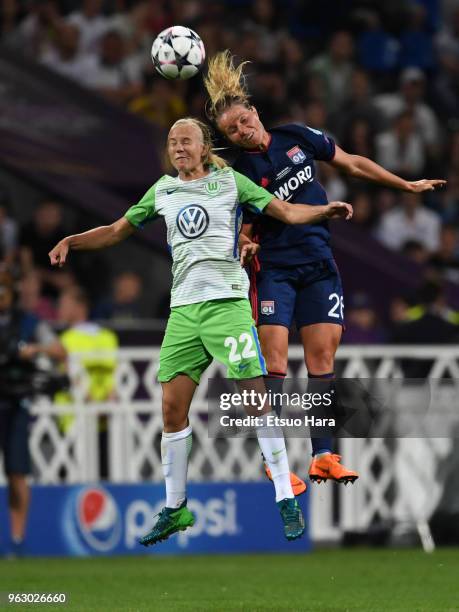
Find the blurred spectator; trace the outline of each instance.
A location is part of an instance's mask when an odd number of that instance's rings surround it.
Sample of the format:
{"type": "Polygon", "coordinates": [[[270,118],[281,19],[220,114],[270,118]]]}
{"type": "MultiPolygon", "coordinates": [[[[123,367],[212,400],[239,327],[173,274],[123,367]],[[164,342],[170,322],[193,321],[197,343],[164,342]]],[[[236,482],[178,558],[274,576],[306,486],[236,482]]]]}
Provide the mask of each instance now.
{"type": "Polygon", "coordinates": [[[311,74],[307,74],[305,80],[303,97],[309,101],[316,101],[324,104],[328,110],[327,101],[327,87],[325,82],[321,75],[317,73],[313,73],[311,74]]]}
{"type": "Polygon", "coordinates": [[[7,192],[0,188],[0,259],[8,268],[12,265],[16,254],[18,230],[16,222],[9,216],[9,198],[7,192]]]}
{"type": "Polygon", "coordinates": [[[101,40],[101,50],[86,76],[86,81],[88,86],[98,91],[113,102],[125,104],[141,93],[142,89],[142,76],[138,63],[131,61],[127,55],[125,41],[121,34],[115,30],[105,32],[101,40]]]}
{"type": "MultiPolygon", "coordinates": [[[[90,302],[87,296],[83,290],[77,287],[73,287],[63,292],[59,298],[58,307],[58,321],[68,328],[59,336],[62,343],[69,355],[76,353],[95,353],[81,358],[81,363],[88,375],[87,401],[100,402],[109,400],[115,391],[115,384],[116,352],[118,348],[118,338],[114,332],[89,321],[90,302]]],[[[108,446],[106,417],[102,415],[99,419],[99,477],[108,478],[108,446]]],[[[72,429],[75,418],[73,414],[68,413],[59,416],[59,423],[62,430],[67,433],[72,429]]],[[[67,404],[72,402],[71,394],[59,391],[54,400],[60,404],[67,404]]]]}
{"type": "Polygon", "coordinates": [[[56,290],[68,286],[74,282],[71,270],[50,270],[48,253],[66,233],[63,225],[62,210],[60,204],[52,200],[44,200],[36,209],[33,220],[25,225],[21,229],[19,242],[21,263],[23,273],[26,274],[36,268],[44,284],[45,295],[56,296],[56,290]]]}
{"type": "Polygon", "coordinates": [[[26,534],[26,527],[30,498],[28,479],[31,469],[28,434],[29,422],[29,405],[34,392],[31,382],[31,374],[34,369],[33,365],[39,357],[59,361],[65,359],[66,355],[63,347],[47,324],[31,314],[22,312],[15,302],[15,294],[13,280],[7,273],[0,273],[0,450],[2,454],[8,489],[7,493],[10,519],[10,554],[17,556],[22,555],[22,547],[26,534]]]}
{"type": "Polygon", "coordinates": [[[408,240],[401,246],[401,253],[410,260],[415,263],[419,265],[425,265],[429,259],[429,252],[423,244],[416,240],[408,240]]]}
{"type": "Polygon", "coordinates": [[[436,44],[438,53],[440,57],[444,56],[455,57],[459,61],[459,6],[457,6],[457,2],[455,2],[456,6],[452,13],[450,18],[445,19],[443,27],[436,37],[436,44]]]}
{"type": "Polygon", "coordinates": [[[176,88],[170,82],[159,77],[153,79],[150,87],[148,91],[133,99],[129,105],[129,110],[134,113],[137,114],[163,128],[168,129],[178,119],[182,117],[186,114],[187,110],[184,100],[178,93],[176,88]]]}
{"type": "Polygon", "coordinates": [[[257,61],[265,63],[273,62],[278,60],[282,34],[281,26],[283,13],[280,9],[280,5],[272,0],[254,0],[251,4],[249,11],[248,19],[244,22],[242,28],[244,35],[248,38],[255,37],[257,42],[257,61]]]}
{"type": "Polygon", "coordinates": [[[420,288],[417,298],[417,305],[407,310],[408,321],[403,321],[394,327],[392,341],[398,344],[449,344],[459,342],[459,326],[450,321],[457,319],[457,314],[448,308],[443,287],[437,283],[427,282],[420,288]]]}
{"type": "Polygon", "coordinates": [[[362,14],[365,22],[365,28],[358,38],[358,44],[359,64],[366,70],[377,73],[384,73],[394,69],[397,65],[399,49],[400,46],[397,40],[383,29],[378,13],[372,11],[368,11],[362,14]]]}
{"type": "Polygon", "coordinates": [[[386,339],[386,333],[379,320],[376,312],[369,296],[366,293],[360,292],[353,295],[348,302],[346,309],[346,328],[343,337],[343,342],[347,344],[378,344],[383,343],[386,339]]]}
{"type": "Polygon", "coordinates": [[[407,27],[401,32],[400,39],[401,45],[399,63],[402,68],[415,67],[429,71],[434,67],[434,56],[432,36],[428,31],[427,14],[425,7],[418,3],[412,3],[409,7],[409,13],[407,27]]]}
{"type": "Polygon", "coordinates": [[[439,247],[440,233],[440,218],[436,213],[428,209],[422,205],[420,195],[413,193],[403,193],[401,199],[401,206],[389,211],[382,216],[377,232],[377,236],[382,243],[389,248],[395,250],[400,250],[403,245],[409,240],[416,240],[421,244],[431,253],[435,252],[439,247]]]}
{"type": "Polygon", "coordinates": [[[253,102],[256,108],[261,101],[263,109],[263,121],[269,124],[280,122],[288,115],[288,96],[286,87],[277,65],[266,64],[259,66],[259,70],[252,80],[253,102]],[[271,103],[267,106],[264,102],[267,95],[271,103]]]}
{"type": "Polygon", "coordinates": [[[438,121],[432,109],[428,106],[424,100],[425,95],[426,81],[424,73],[418,68],[407,68],[401,73],[400,82],[400,89],[398,93],[384,94],[377,95],[374,99],[374,102],[389,122],[401,114],[405,110],[411,111],[413,115],[414,125],[419,135],[430,148],[433,153],[440,143],[440,134],[438,121]]]}
{"type": "Polygon", "coordinates": [[[17,0],[3,0],[1,13],[0,14],[0,24],[1,28],[0,35],[4,41],[8,44],[9,35],[15,31],[20,20],[22,7],[19,4],[17,0]]]}
{"type": "Polygon", "coordinates": [[[279,56],[279,60],[283,67],[283,77],[285,80],[288,87],[301,88],[302,82],[303,69],[305,58],[303,50],[299,41],[285,34],[280,41],[279,56]]]}
{"type": "Polygon", "coordinates": [[[405,297],[399,296],[391,301],[389,312],[389,316],[392,330],[391,332],[391,336],[396,332],[397,326],[408,321],[409,319],[409,309],[410,307],[408,301],[405,297]]]}
{"type": "Polygon", "coordinates": [[[459,174],[459,129],[457,129],[452,133],[447,153],[447,158],[450,162],[451,170],[459,174]]]}
{"type": "Polygon", "coordinates": [[[94,318],[105,320],[115,320],[118,322],[140,318],[144,316],[142,300],[143,288],[141,276],[133,272],[125,272],[120,274],[114,279],[112,297],[100,303],[96,308],[94,312],[94,318]]]}
{"type": "Polygon", "coordinates": [[[448,117],[459,118],[459,7],[456,2],[456,7],[452,14],[450,19],[445,19],[443,30],[437,36],[436,41],[436,45],[440,70],[436,72],[434,89],[435,93],[435,102],[439,111],[445,113],[448,117]]]}
{"type": "Polygon", "coordinates": [[[320,181],[324,188],[330,201],[345,200],[347,195],[347,186],[337,169],[334,168],[331,164],[325,163],[320,163],[319,172],[320,181]]]}
{"type": "Polygon", "coordinates": [[[401,112],[399,116],[394,119],[391,129],[378,135],[375,142],[376,148],[376,160],[380,165],[389,170],[408,179],[416,179],[422,174],[426,161],[426,153],[424,143],[422,138],[415,126],[413,113],[409,109],[401,112]]]}
{"type": "Polygon", "coordinates": [[[357,225],[367,232],[373,228],[375,223],[375,209],[372,203],[370,194],[365,191],[359,191],[349,198],[354,208],[353,219],[353,223],[357,225]]]}
{"type": "Polygon", "coordinates": [[[19,284],[20,294],[20,305],[23,311],[30,313],[46,321],[55,321],[57,313],[52,300],[42,294],[42,283],[39,274],[31,271],[23,276],[19,284]]]}
{"type": "Polygon", "coordinates": [[[99,42],[109,26],[109,18],[102,13],[103,0],[83,0],[80,10],[72,12],[66,19],[66,22],[77,28],[80,33],[79,47],[79,51],[84,54],[89,53],[97,53],[99,42]]]}
{"type": "Polygon", "coordinates": [[[162,3],[157,2],[153,3],[148,0],[142,0],[132,3],[125,3],[125,11],[116,13],[110,17],[108,30],[115,30],[119,32],[125,41],[126,47],[126,52],[129,56],[131,62],[137,64],[139,70],[148,70],[153,74],[154,69],[152,64],[150,55],[152,42],[156,35],[167,27],[173,25],[169,15],[162,3]]]}
{"type": "Polygon", "coordinates": [[[344,141],[343,146],[345,150],[351,152],[352,154],[359,155],[372,159],[375,157],[375,144],[374,140],[375,136],[372,125],[369,121],[363,118],[356,117],[348,124],[344,134],[344,141]]]}
{"type": "Polygon", "coordinates": [[[368,74],[362,70],[357,69],[353,72],[350,86],[351,86],[349,98],[330,119],[331,125],[338,133],[341,139],[345,139],[345,134],[349,134],[349,126],[358,121],[365,122],[368,127],[368,132],[373,133],[381,130],[383,126],[383,120],[381,112],[373,101],[371,95],[371,87],[368,74]]]}
{"type": "Polygon", "coordinates": [[[353,39],[350,33],[346,31],[338,31],[333,34],[327,51],[312,60],[309,65],[309,69],[312,74],[320,76],[325,86],[326,95],[325,102],[329,111],[332,111],[338,108],[348,99],[350,92],[350,85],[354,67],[353,61],[354,49],[353,39]]]}
{"type": "Polygon", "coordinates": [[[319,130],[330,132],[327,129],[327,112],[326,108],[324,104],[318,101],[311,101],[305,106],[304,111],[304,123],[307,125],[319,130]]]}
{"type": "Polygon", "coordinates": [[[429,261],[432,266],[441,273],[444,279],[459,284],[459,236],[458,227],[451,225],[444,225],[441,230],[441,233],[439,249],[433,254],[429,261]]]}
{"type": "Polygon", "coordinates": [[[442,70],[437,72],[435,76],[434,87],[434,103],[437,111],[448,118],[448,123],[456,129],[459,116],[459,60],[455,56],[443,54],[441,58],[442,70]]]}
{"type": "Polygon", "coordinates": [[[445,190],[440,193],[439,205],[438,210],[444,222],[455,224],[459,224],[459,175],[456,171],[452,171],[448,178],[448,183],[445,190]]]}
{"type": "Polygon", "coordinates": [[[58,4],[56,0],[32,0],[28,12],[20,23],[17,29],[12,32],[9,36],[7,42],[11,46],[17,48],[22,53],[34,59],[43,55],[51,46],[61,19],[59,12],[58,4]]]}
{"type": "Polygon", "coordinates": [[[374,205],[377,217],[380,217],[387,212],[395,208],[398,202],[400,197],[400,193],[394,190],[390,189],[378,189],[374,197],[374,205]]]}
{"type": "Polygon", "coordinates": [[[81,54],[79,50],[80,32],[76,26],[61,22],[56,28],[56,37],[54,42],[54,46],[50,47],[41,57],[41,62],[50,69],[58,73],[62,76],[76,81],[83,85],[88,84],[88,75],[92,71],[95,60],[95,56],[81,54]]]}

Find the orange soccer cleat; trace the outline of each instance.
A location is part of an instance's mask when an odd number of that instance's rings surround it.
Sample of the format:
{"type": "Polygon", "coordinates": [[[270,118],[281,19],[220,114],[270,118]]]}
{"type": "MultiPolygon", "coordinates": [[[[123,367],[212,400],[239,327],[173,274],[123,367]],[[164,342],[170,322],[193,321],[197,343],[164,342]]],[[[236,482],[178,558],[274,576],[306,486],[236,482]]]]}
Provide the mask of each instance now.
{"type": "MultiPolygon", "coordinates": [[[[290,472],[290,479],[293,492],[295,496],[299,496],[305,492],[307,488],[307,484],[295,474],[292,472],[290,472]]],[[[265,463],[265,472],[267,477],[272,481],[272,476],[270,470],[265,463]]]]}
{"type": "Polygon", "coordinates": [[[353,483],[357,480],[359,476],[357,472],[349,470],[340,464],[341,456],[337,454],[329,453],[313,458],[309,470],[309,477],[311,481],[319,483],[323,481],[325,482],[330,479],[343,484],[353,483]]]}

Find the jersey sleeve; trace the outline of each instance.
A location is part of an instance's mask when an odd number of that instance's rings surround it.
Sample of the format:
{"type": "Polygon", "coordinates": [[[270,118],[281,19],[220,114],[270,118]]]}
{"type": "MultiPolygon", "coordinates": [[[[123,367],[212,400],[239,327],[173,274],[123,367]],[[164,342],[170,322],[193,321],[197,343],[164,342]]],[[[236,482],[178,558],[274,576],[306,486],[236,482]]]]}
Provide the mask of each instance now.
{"type": "Polygon", "coordinates": [[[159,181],[157,181],[145,194],[138,203],[130,207],[125,214],[125,218],[136,228],[142,228],[147,223],[155,219],[159,216],[155,207],[155,200],[156,188],[159,181]]]}
{"type": "Polygon", "coordinates": [[[302,135],[313,154],[315,159],[322,161],[331,161],[335,155],[335,144],[334,140],[319,130],[314,129],[304,125],[300,127],[302,135]]]}
{"type": "Polygon", "coordinates": [[[251,180],[238,172],[233,170],[233,173],[237,188],[238,199],[241,204],[246,205],[251,210],[257,213],[261,213],[264,209],[274,198],[274,196],[262,187],[258,186],[251,180]]]}

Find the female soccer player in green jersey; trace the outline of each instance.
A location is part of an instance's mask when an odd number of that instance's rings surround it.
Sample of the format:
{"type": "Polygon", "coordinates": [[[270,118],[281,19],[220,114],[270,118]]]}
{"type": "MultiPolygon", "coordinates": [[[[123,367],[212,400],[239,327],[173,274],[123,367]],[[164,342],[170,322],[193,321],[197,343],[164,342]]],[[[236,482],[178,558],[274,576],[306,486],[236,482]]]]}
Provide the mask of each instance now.
{"type": "MultiPolygon", "coordinates": [[[[192,431],[188,418],[191,401],[202,374],[214,358],[226,365],[229,378],[236,380],[240,388],[264,392],[263,375],[266,371],[248,299],[248,278],[240,262],[249,254],[250,245],[244,246],[244,253],[238,254],[238,239],[242,218],[242,205],[292,224],[312,223],[336,217],[351,218],[353,208],[346,203],[336,202],[321,206],[295,205],[279,200],[264,189],[228,167],[224,161],[213,153],[210,129],[198,120],[188,118],[177,121],[169,131],[166,151],[179,176],[165,175],[150,188],[141,200],[114,223],[64,238],[49,253],[51,265],[63,266],[70,250],[100,249],[122,241],[147,222],[163,216],[167,227],[167,239],[171,249],[173,280],[171,295],[171,311],[161,349],[158,378],[162,386],[162,406],[164,426],[161,448],[162,462],[166,488],[166,505],[152,529],[140,542],[146,546],[167,538],[172,534],[193,525],[194,517],[186,506],[186,478],[192,431]]],[[[282,430],[278,427],[268,426],[269,416],[274,414],[269,406],[249,406],[246,412],[260,416],[257,436],[261,450],[271,471],[286,538],[291,541],[304,533],[304,520],[291,488],[288,462],[282,430]]]]}

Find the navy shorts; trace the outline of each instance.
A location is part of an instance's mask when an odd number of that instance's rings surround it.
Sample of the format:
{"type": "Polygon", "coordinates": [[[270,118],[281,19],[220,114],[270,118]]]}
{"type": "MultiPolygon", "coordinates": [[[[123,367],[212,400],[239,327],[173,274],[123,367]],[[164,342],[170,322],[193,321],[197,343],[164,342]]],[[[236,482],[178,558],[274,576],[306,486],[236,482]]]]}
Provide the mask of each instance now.
{"type": "Polygon", "coordinates": [[[24,402],[13,400],[4,401],[0,399],[0,451],[3,455],[5,472],[7,475],[14,474],[19,474],[26,475],[30,473],[30,457],[28,441],[29,427],[29,413],[24,402]]]}
{"type": "Polygon", "coordinates": [[[335,262],[332,258],[298,266],[286,267],[278,267],[262,266],[256,277],[256,291],[251,291],[252,298],[256,300],[256,305],[258,318],[257,325],[280,325],[290,328],[294,319],[298,329],[304,326],[320,323],[332,323],[340,325],[344,324],[343,315],[344,305],[341,279],[335,262]]]}

